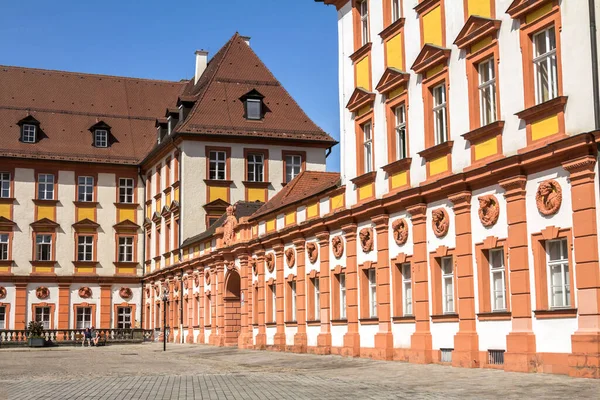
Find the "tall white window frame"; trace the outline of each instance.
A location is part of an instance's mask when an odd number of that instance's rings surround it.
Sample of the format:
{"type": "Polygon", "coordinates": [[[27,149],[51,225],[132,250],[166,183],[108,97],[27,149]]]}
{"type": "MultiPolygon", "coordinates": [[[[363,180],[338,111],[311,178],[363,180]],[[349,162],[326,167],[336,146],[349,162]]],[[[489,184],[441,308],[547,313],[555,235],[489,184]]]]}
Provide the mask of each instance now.
{"type": "Polygon", "coordinates": [[[95,147],[104,148],[108,147],[108,131],[104,129],[96,129],[94,132],[94,145],[95,147]]]}
{"type": "Polygon", "coordinates": [[[227,155],[225,151],[211,150],[209,153],[209,180],[226,180],[226,163],[227,155]]]}
{"type": "Polygon", "coordinates": [[[455,314],[454,289],[454,272],[453,257],[449,257],[444,257],[440,259],[440,263],[442,275],[442,292],[443,314],[455,314]]]}
{"type": "Polygon", "coordinates": [[[132,329],[132,322],[131,324],[132,317],[132,307],[128,306],[124,306],[120,307],[117,307],[117,324],[116,329],[132,329]]]}
{"type": "Polygon", "coordinates": [[[93,261],[94,236],[86,235],[79,235],[78,238],[78,250],[77,261],[93,261]]]}
{"type": "Polygon", "coordinates": [[[368,291],[369,311],[369,315],[372,319],[377,317],[377,292],[376,271],[374,268],[368,269],[368,291]]]}
{"type": "Polygon", "coordinates": [[[568,308],[572,306],[571,301],[571,289],[569,265],[569,254],[568,243],[566,238],[546,241],[547,265],[547,273],[549,301],[550,308],[568,308]]]}
{"type": "Polygon", "coordinates": [[[407,152],[407,148],[406,117],[406,108],[403,103],[394,109],[395,119],[396,145],[396,150],[397,160],[403,159],[408,156],[407,152]]]}
{"type": "Polygon", "coordinates": [[[346,284],[346,277],[345,273],[341,273],[340,275],[339,273],[339,297],[340,305],[339,303],[340,311],[339,313],[340,319],[345,319],[347,318],[346,309],[346,291],[347,293],[346,284]]]}
{"type": "Polygon", "coordinates": [[[10,237],[8,233],[0,233],[0,261],[7,261],[9,258],[9,253],[10,237]]]}
{"type": "Polygon", "coordinates": [[[444,143],[448,140],[447,108],[446,95],[446,83],[435,86],[432,90],[433,105],[434,133],[434,144],[436,145],[444,143]]]}
{"type": "Polygon", "coordinates": [[[270,284],[271,298],[271,322],[276,322],[277,308],[277,303],[276,292],[277,292],[276,288],[276,284],[275,283],[271,285],[270,284]]]}
{"type": "Polygon", "coordinates": [[[36,234],[36,261],[52,261],[52,234],[36,234]]]}
{"type": "Polygon", "coordinates": [[[0,198],[10,198],[11,192],[11,174],[8,172],[0,172],[0,198]]]}
{"type": "Polygon", "coordinates": [[[55,178],[53,174],[38,174],[38,198],[41,200],[54,200],[54,188],[55,178]]]}
{"type": "Polygon", "coordinates": [[[403,307],[403,315],[408,316],[413,315],[413,309],[412,286],[412,278],[411,263],[406,263],[401,265],[402,283],[403,307]]]}
{"type": "Polygon", "coordinates": [[[0,330],[3,330],[8,328],[6,322],[6,317],[7,313],[6,310],[6,306],[0,306],[0,330]]]}
{"type": "Polygon", "coordinates": [[[359,4],[360,21],[361,27],[361,45],[365,45],[370,42],[369,21],[369,11],[368,0],[362,0],[359,4]]]}
{"type": "Polygon", "coordinates": [[[131,236],[120,236],[118,243],[119,246],[118,251],[118,262],[133,262],[134,258],[133,256],[134,238],[131,236]]]}
{"type": "Polygon", "coordinates": [[[35,307],[35,319],[37,322],[41,322],[45,330],[50,329],[50,320],[51,316],[50,307],[45,306],[41,306],[39,307],[35,307]]]}
{"type": "Polygon", "coordinates": [[[302,155],[286,155],[286,182],[290,182],[292,180],[298,175],[300,174],[302,167],[302,155]]]}
{"type": "Polygon", "coordinates": [[[90,176],[78,176],[78,201],[83,202],[92,202],[94,199],[94,178],[90,176]]]}
{"type": "Polygon", "coordinates": [[[32,124],[24,124],[22,128],[22,141],[25,143],[36,143],[37,126],[32,124]]]}
{"type": "Polygon", "coordinates": [[[119,203],[126,203],[130,204],[133,203],[134,197],[134,180],[131,178],[119,178],[119,203]]]}
{"type": "Polygon", "coordinates": [[[250,182],[264,182],[264,154],[252,153],[247,155],[247,180],[250,182]]]}
{"type": "Polygon", "coordinates": [[[481,126],[485,126],[496,121],[497,120],[496,93],[496,80],[494,58],[492,57],[483,61],[478,64],[479,85],[478,87],[480,102],[480,122],[481,126]]]}
{"type": "Polygon", "coordinates": [[[82,329],[91,328],[92,324],[92,311],[91,307],[76,307],[76,329],[82,329]]]}
{"type": "Polygon", "coordinates": [[[363,140],[364,167],[364,173],[372,172],[374,168],[373,163],[373,152],[372,123],[368,122],[362,126],[363,140]]]}
{"type": "Polygon", "coordinates": [[[535,96],[536,104],[541,104],[558,96],[558,81],[557,58],[556,35],[555,25],[536,33],[532,36],[533,46],[533,52],[535,96]]]}
{"type": "Polygon", "coordinates": [[[320,307],[321,309],[320,302],[320,282],[318,276],[317,278],[313,278],[314,294],[314,312],[315,320],[320,320],[320,307]]]}
{"type": "Polygon", "coordinates": [[[296,321],[296,312],[297,298],[296,285],[296,281],[291,281],[290,283],[291,297],[291,321],[296,321]]]}
{"type": "Polygon", "coordinates": [[[401,9],[400,0],[391,0],[391,22],[393,23],[400,19],[401,17],[401,9]]]}
{"type": "Polygon", "coordinates": [[[494,249],[490,249],[488,253],[490,276],[490,285],[491,307],[492,312],[506,311],[507,308],[506,303],[506,284],[505,273],[504,252],[503,248],[498,248],[494,249]]]}

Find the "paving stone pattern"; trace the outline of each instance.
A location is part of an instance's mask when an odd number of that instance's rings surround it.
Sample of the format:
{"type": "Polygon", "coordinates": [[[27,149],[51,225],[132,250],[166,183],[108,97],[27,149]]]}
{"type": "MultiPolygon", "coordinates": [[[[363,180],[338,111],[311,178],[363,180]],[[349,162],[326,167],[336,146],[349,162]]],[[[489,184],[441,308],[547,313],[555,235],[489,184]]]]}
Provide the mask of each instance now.
{"type": "Polygon", "coordinates": [[[0,399],[264,399],[534,399],[600,399],[600,381],[575,379],[564,376],[541,374],[519,374],[487,369],[465,369],[436,365],[423,365],[344,358],[336,356],[323,356],[219,348],[202,345],[169,345],[166,354],[158,344],[118,345],[98,348],[0,349],[0,399]]]}

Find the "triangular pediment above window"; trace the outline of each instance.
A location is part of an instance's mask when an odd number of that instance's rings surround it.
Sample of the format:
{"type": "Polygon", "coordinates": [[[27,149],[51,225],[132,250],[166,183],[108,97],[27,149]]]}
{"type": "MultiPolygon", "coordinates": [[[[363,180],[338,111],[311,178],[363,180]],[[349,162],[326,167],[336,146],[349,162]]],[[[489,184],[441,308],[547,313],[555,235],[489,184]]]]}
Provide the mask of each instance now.
{"type": "Polygon", "coordinates": [[[169,207],[170,206],[164,205],[161,211],[161,215],[166,218],[166,217],[170,216],[170,213],[171,211],[169,207]]]}
{"type": "Polygon", "coordinates": [[[57,223],[47,218],[43,218],[41,219],[36,221],[30,224],[31,228],[35,231],[50,231],[55,230],[61,226],[57,223]]]}
{"type": "Polygon", "coordinates": [[[73,224],[72,223],[72,227],[77,231],[84,230],[97,230],[100,226],[99,224],[87,218],[84,219],[73,224]]]}
{"type": "Polygon", "coordinates": [[[117,232],[122,232],[129,231],[127,232],[136,231],[141,227],[139,225],[128,219],[125,220],[120,222],[112,226],[117,232]]]}
{"type": "Polygon", "coordinates": [[[501,21],[473,15],[469,17],[469,18],[453,43],[462,50],[481,40],[489,36],[495,36],[501,25],[501,21]]]}
{"type": "Polygon", "coordinates": [[[19,126],[23,126],[25,124],[30,124],[39,126],[40,124],[40,122],[35,118],[32,115],[28,114],[27,116],[17,122],[18,127],[19,126]]]}
{"type": "Polygon", "coordinates": [[[506,11],[513,19],[518,19],[523,17],[533,11],[545,5],[550,3],[554,3],[554,0],[514,0],[506,11]]]}
{"type": "Polygon", "coordinates": [[[252,90],[243,95],[239,98],[239,100],[244,101],[249,98],[259,99],[263,99],[265,96],[263,95],[255,89],[252,89],[252,90]]]}
{"type": "Polygon", "coordinates": [[[161,220],[161,216],[158,212],[154,212],[152,216],[152,221],[156,223],[157,225],[161,220]]]}
{"type": "Polygon", "coordinates": [[[366,106],[370,105],[372,106],[375,99],[375,93],[370,92],[363,88],[359,87],[360,88],[356,88],[350,97],[349,101],[346,107],[350,112],[354,112],[366,106]]]}
{"type": "Polygon", "coordinates": [[[409,80],[410,74],[393,67],[388,67],[384,72],[379,82],[376,87],[376,90],[381,93],[386,94],[393,90],[397,89],[401,86],[407,84],[409,80]]]}
{"type": "Polygon", "coordinates": [[[425,44],[416,59],[411,68],[414,71],[418,74],[422,74],[431,68],[439,64],[447,63],[450,56],[451,50],[449,49],[430,44],[425,44]]]}
{"type": "Polygon", "coordinates": [[[90,127],[89,129],[92,133],[99,129],[100,130],[105,130],[109,131],[111,130],[111,126],[108,125],[108,124],[101,120],[101,121],[98,122],[90,127]]]}
{"type": "Polygon", "coordinates": [[[225,213],[226,208],[231,204],[219,198],[215,200],[204,205],[203,208],[207,211],[213,211],[225,213]]]}
{"type": "Polygon", "coordinates": [[[13,229],[16,225],[16,223],[11,220],[8,219],[8,218],[1,216],[0,217],[0,231],[12,231],[13,229]]]}

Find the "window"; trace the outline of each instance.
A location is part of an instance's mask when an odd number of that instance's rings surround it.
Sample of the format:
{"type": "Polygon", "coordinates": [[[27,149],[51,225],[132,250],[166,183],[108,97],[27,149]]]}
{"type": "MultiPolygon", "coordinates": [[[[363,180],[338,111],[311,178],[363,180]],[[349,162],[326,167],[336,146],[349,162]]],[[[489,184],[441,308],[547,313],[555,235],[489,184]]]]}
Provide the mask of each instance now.
{"type": "Polygon", "coordinates": [[[209,180],[226,180],[226,151],[209,151],[209,180]]]}
{"type": "Polygon", "coordinates": [[[133,262],[133,237],[128,236],[126,237],[119,237],[118,258],[119,262],[133,262]]]}
{"type": "Polygon", "coordinates": [[[131,307],[117,307],[117,329],[131,329],[131,314],[132,310],[131,307]]]}
{"type": "Polygon", "coordinates": [[[442,291],[443,313],[446,314],[450,313],[450,314],[454,313],[454,287],[453,283],[454,279],[453,268],[453,257],[441,257],[442,281],[442,291]]]}
{"type": "Polygon", "coordinates": [[[220,217],[221,216],[210,216],[209,214],[208,219],[208,227],[212,226],[213,224],[217,222],[220,217]]]}
{"type": "Polygon", "coordinates": [[[44,327],[44,329],[50,329],[50,307],[36,307],[35,310],[35,320],[42,323],[44,327]]]}
{"type": "Polygon", "coordinates": [[[370,122],[363,125],[363,140],[364,162],[364,173],[368,173],[373,171],[373,151],[372,130],[372,126],[370,122]]]}
{"type": "Polygon", "coordinates": [[[41,200],[54,200],[54,175],[50,174],[39,174],[38,179],[38,198],[41,200]]]}
{"type": "Polygon", "coordinates": [[[271,296],[271,322],[275,322],[276,320],[277,307],[276,300],[276,284],[272,284],[271,286],[270,284],[271,296]]]}
{"type": "Polygon", "coordinates": [[[78,201],[83,202],[89,202],[93,201],[94,182],[94,178],[89,176],[79,176],[78,179],[78,201]]]}
{"type": "Polygon", "coordinates": [[[6,306],[0,306],[0,330],[2,330],[7,329],[6,322],[6,306]]]}
{"type": "Polygon", "coordinates": [[[377,317],[377,302],[376,291],[377,287],[376,280],[376,269],[372,268],[368,270],[368,292],[369,310],[369,314],[371,318],[377,317]]]}
{"type": "Polygon", "coordinates": [[[291,316],[291,321],[296,321],[297,317],[296,316],[296,302],[297,298],[296,285],[296,281],[292,281],[291,283],[290,281],[291,301],[291,311],[290,318],[291,316]]]}
{"type": "Polygon", "coordinates": [[[364,0],[359,3],[360,22],[361,28],[361,36],[362,40],[361,45],[365,45],[370,41],[369,34],[369,25],[368,18],[369,20],[368,11],[368,0],[364,0]]]}
{"type": "Polygon", "coordinates": [[[5,233],[1,234],[0,235],[0,261],[5,261],[9,259],[9,235],[5,233]]]}
{"type": "Polygon", "coordinates": [[[78,236],[78,252],[77,261],[93,261],[93,246],[94,236],[78,236]]]}
{"type": "Polygon", "coordinates": [[[133,203],[134,184],[134,180],[130,178],[119,178],[119,203],[133,203]]]}
{"type": "Polygon", "coordinates": [[[407,157],[406,129],[406,114],[405,105],[401,105],[395,108],[395,114],[396,126],[395,130],[396,134],[396,154],[398,160],[403,159],[407,157]]]}
{"type": "Polygon", "coordinates": [[[11,174],[6,172],[1,172],[0,175],[0,198],[10,198],[11,174]]]}
{"type": "Polygon", "coordinates": [[[290,182],[292,180],[298,175],[299,175],[301,171],[302,161],[302,156],[298,155],[286,155],[286,182],[290,182]]]}
{"type": "Polygon", "coordinates": [[[480,111],[480,121],[482,127],[496,121],[497,118],[496,113],[496,79],[493,58],[489,58],[478,65],[479,81],[480,111]]]}
{"type": "Polygon", "coordinates": [[[313,278],[312,281],[313,281],[314,291],[314,315],[316,320],[320,320],[320,285],[319,278],[313,278]]]}
{"type": "Polygon", "coordinates": [[[91,328],[92,316],[92,311],[91,307],[78,307],[76,317],[76,329],[80,329],[91,328]]]}
{"type": "Polygon", "coordinates": [[[392,23],[395,22],[401,18],[400,0],[391,0],[392,22],[392,23]]]}
{"type": "Polygon", "coordinates": [[[263,164],[264,160],[264,156],[261,154],[247,154],[247,180],[251,182],[263,182],[264,180],[263,172],[264,166],[263,164]]]}
{"type": "Polygon", "coordinates": [[[434,144],[437,145],[445,142],[448,140],[447,125],[446,95],[445,84],[441,84],[433,88],[432,92],[433,98],[433,106],[434,128],[435,130],[434,135],[434,144]]]}
{"type": "Polygon", "coordinates": [[[571,297],[567,239],[559,239],[557,240],[551,240],[546,242],[548,276],[549,296],[549,302],[551,308],[571,307],[571,297]]]}
{"type": "Polygon", "coordinates": [[[340,307],[340,311],[339,313],[340,319],[346,319],[346,282],[345,275],[346,274],[343,273],[339,274],[339,287],[340,293],[339,298],[340,302],[339,307],[340,307]]]}
{"type": "Polygon", "coordinates": [[[108,131],[103,129],[96,129],[94,133],[94,146],[103,148],[108,147],[108,131]]]}
{"type": "Polygon", "coordinates": [[[534,59],[533,59],[535,75],[535,94],[536,104],[540,104],[558,96],[557,62],[556,47],[555,27],[553,26],[543,31],[533,35],[533,43],[534,59]]]}
{"type": "Polygon", "coordinates": [[[48,234],[36,234],[36,261],[52,261],[52,235],[48,234]]]}
{"type": "Polygon", "coordinates": [[[22,128],[22,141],[25,143],[35,143],[36,141],[36,125],[28,124],[24,124],[22,128]]]}
{"type": "Polygon", "coordinates": [[[246,111],[247,119],[256,120],[260,120],[262,117],[262,101],[259,99],[247,99],[246,102],[246,111]]]}
{"type": "Polygon", "coordinates": [[[407,263],[402,265],[402,291],[404,303],[403,306],[403,315],[413,315],[412,304],[412,288],[411,265],[407,263]]]}
{"type": "Polygon", "coordinates": [[[490,279],[491,287],[491,299],[492,311],[506,311],[506,292],[505,277],[504,254],[504,250],[501,248],[489,250],[490,279]]]}

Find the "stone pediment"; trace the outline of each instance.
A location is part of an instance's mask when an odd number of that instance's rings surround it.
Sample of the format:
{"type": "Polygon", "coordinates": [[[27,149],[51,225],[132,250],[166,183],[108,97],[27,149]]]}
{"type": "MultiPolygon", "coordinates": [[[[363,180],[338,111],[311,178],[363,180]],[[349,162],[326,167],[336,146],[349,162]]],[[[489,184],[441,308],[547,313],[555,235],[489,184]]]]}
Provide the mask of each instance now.
{"type": "Polygon", "coordinates": [[[495,36],[501,25],[501,21],[472,15],[469,18],[453,43],[462,50],[481,40],[489,36],[495,36]]]}
{"type": "Polygon", "coordinates": [[[375,93],[370,92],[363,88],[359,87],[354,90],[346,107],[349,111],[354,112],[361,108],[362,108],[368,105],[372,105],[375,99],[375,93]]]}
{"type": "Polygon", "coordinates": [[[451,50],[449,49],[430,44],[425,44],[416,59],[411,68],[414,71],[418,74],[422,74],[431,68],[438,65],[443,63],[447,63],[450,56],[451,50]]]}
{"type": "Polygon", "coordinates": [[[393,67],[388,67],[384,72],[376,87],[376,90],[381,93],[386,94],[393,90],[398,89],[402,84],[407,84],[409,80],[410,74],[393,67]]]}

